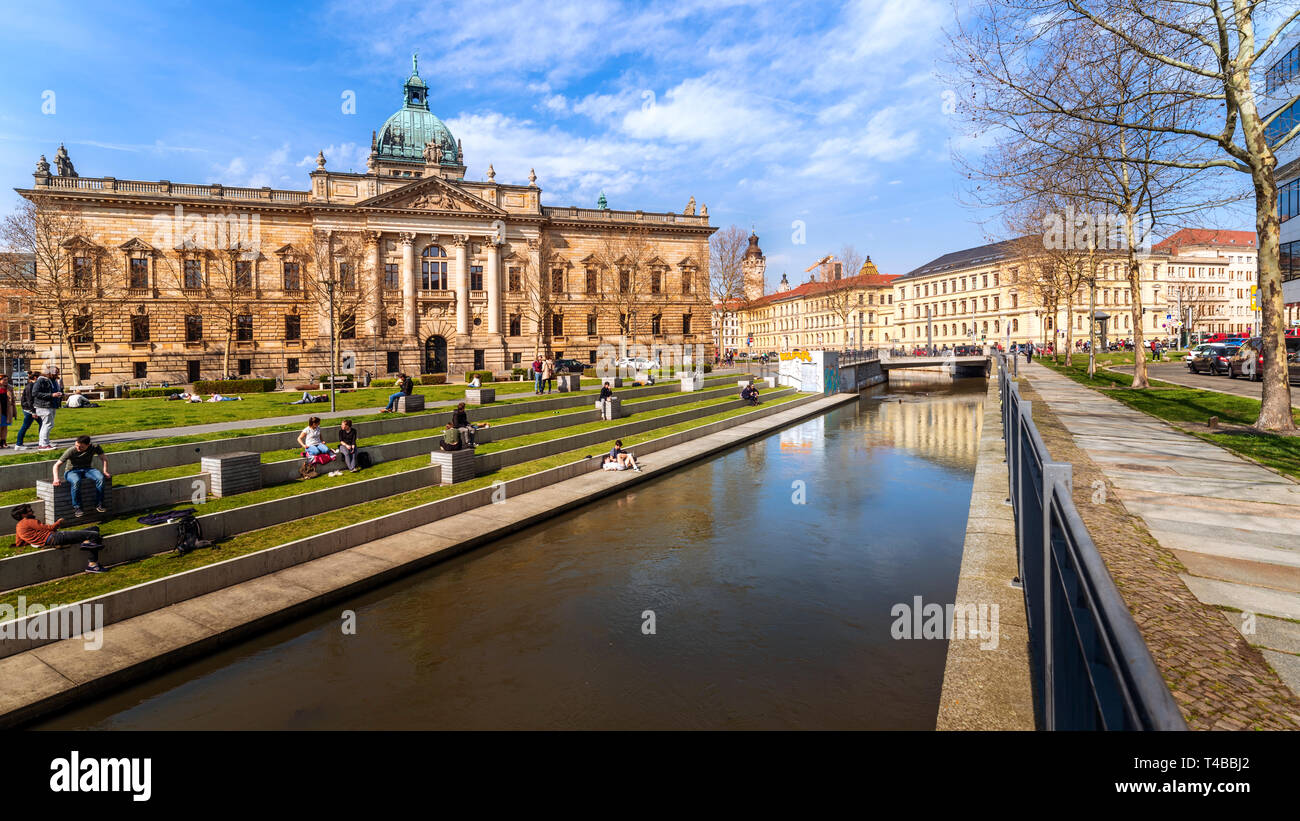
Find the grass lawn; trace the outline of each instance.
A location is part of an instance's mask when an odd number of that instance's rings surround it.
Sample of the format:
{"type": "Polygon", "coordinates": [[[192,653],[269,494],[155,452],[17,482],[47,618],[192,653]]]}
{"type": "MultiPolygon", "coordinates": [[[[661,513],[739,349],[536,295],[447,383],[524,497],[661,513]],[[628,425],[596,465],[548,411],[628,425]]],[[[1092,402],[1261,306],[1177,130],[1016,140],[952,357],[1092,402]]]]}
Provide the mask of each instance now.
{"type": "MultiPolygon", "coordinates": [[[[220,498],[210,497],[200,511],[204,515],[364,480],[428,466],[428,453],[403,459],[381,462],[357,474],[347,473],[339,477],[322,476],[310,482],[293,481],[242,494],[220,498]]],[[[480,454],[492,453],[595,430],[629,421],[653,418],[731,401],[736,397],[727,396],[690,403],[675,405],[638,414],[632,419],[599,421],[521,436],[517,436],[481,445],[475,451],[480,454]]],[[[122,516],[105,519],[98,523],[104,536],[143,528],[136,519],[149,513],[176,508],[180,502],[154,508],[136,510],[122,516]]],[[[123,475],[133,481],[118,483],[118,487],[199,473],[200,465],[192,464],[123,475]]],[[[398,433],[359,440],[361,446],[433,437],[434,430],[398,433]]],[[[501,425],[554,415],[566,415],[589,410],[585,405],[570,409],[534,412],[497,420],[494,424],[501,425]]],[[[42,548],[15,547],[13,534],[0,536],[0,559],[42,548]]],[[[0,507],[33,500],[32,491],[21,489],[0,494],[0,507]]],[[[263,463],[296,459],[300,452],[296,449],[266,452],[260,456],[263,463]]],[[[637,404],[628,403],[633,410],[637,404]]]]}
{"type": "MultiPolygon", "coordinates": [[[[1087,377],[1087,355],[1076,355],[1070,366],[1054,363],[1050,357],[1039,360],[1045,366],[1128,406],[1178,426],[1186,432],[1300,480],[1300,436],[1286,436],[1243,430],[1211,432],[1204,427],[1211,416],[1217,416],[1221,425],[1250,427],[1258,417],[1261,401],[1252,398],[1190,388],[1152,380],[1152,388],[1145,390],[1131,389],[1132,375],[1118,372],[1098,370],[1094,379],[1087,377]]],[[[1293,416],[1300,424],[1300,411],[1293,410],[1293,416]]]]}
{"type": "MultiPolygon", "coordinates": [[[[115,566],[106,574],[81,574],[31,586],[0,595],[0,604],[16,605],[19,594],[31,602],[52,603],[71,603],[290,542],[370,519],[377,518],[444,498],[574,462],[609,449],[611,441],[501,469],[455,485],[430,487],[336,510],[329,513],[235,536],[212,548],[178,556],[170,552],[115,566]]],[[[639,443],[743,415],[758,409],[745,406],[688,422],[621,438],[629,450],[639,443]]],[[[765,409],[781,405],[809,395],[802,393],[764,403],[765,409]]]]}

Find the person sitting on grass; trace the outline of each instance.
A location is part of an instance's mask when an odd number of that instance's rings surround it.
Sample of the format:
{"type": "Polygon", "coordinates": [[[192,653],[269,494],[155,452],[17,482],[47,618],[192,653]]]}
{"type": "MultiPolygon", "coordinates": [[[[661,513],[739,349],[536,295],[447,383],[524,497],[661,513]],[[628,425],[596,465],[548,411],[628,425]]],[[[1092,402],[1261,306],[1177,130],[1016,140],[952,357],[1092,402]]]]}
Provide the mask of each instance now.
{"type": "Polygon", "coordinates": [[[26,546],[54,548],[80,543],[82,549],[88,552],[90,556],[85,572],[96,573],[104,572],[102,567],[98,562],[98,553],[103,547],[102,538],[96,525],[82,530],[69,530],[59,531],[63,520],[59,519],[52,525],[45,525],[39,522],[29,504],[23,504],[12,509],[11,514],[16,521],[15,538],[15,546],[26,546]]]}
{"type": "Polygon", "coordinates": [[[623,448],[621,439],[616,441],[609,454],[608,458],[637,472],[641,470],[634,457],[633,454],[623,448]]]}
{"type": "Polygon", "coordinates": [[[740,393],[740,398],[749,404],[755,406],[759,404],[759,392],[757,387],[752,382],[743,387],[740,393]]]}
{"type": "Polygon", "coordinates": [[[104,480],[112,475],[109,468],[105,453],[101,447],[93,444],[90,436],[82,435],[76,439],[75,443],[64,451],[53,467],[53,484],[56,488],[62,484],[59,473],[61,467],[66,462],[69,466],[66,471],[65,476],[70,487],[70,495],[75,517],[80,517],[84,515],[81,505],[79,493],[80,482],[85,479],[89,479],[95,484],[96,512],[103,513],[108,511],[104,504],[104,480]],[[99,456],[103,472],[93,469],[92,461],[95,456],[99,456]]]}
{"type": "MultiPolygon", "coordinates": [[[[471,447],[476,446],[476,432],[480,427],[469,421],[466,408],[466,403],[460,402],[453,412],[452,419],[452,425],[460,430],[463,438],[471,447]]],[[[484,428],[489,427],[488,423],[484,423],[481,427],[484,428]]]]}
{"type": "Polygon", "coordinates": [[[339,454],[350,472],[358,472],[359,468],[357,464],[357,432],[350,419],[344,419],[341,424],[339,434],[339,454]]]}
{"type": "Polygon", "coordinates": [[[462,438],[459,429],[450,422],[445,425],[442,441],[438,442],[440,450],[447,452],[460,451],[463,447],[462,438]]]}

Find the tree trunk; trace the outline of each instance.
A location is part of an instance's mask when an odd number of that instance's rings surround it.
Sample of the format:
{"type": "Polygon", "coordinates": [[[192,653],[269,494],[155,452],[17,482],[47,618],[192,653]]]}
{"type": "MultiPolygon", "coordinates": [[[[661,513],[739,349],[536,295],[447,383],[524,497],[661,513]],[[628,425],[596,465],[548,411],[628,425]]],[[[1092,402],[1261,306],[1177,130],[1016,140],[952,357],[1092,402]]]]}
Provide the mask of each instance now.
{"type": "Polygon", "coordinates": [[[223,353],[223,360],[222,372],[219,378],[224,378],[230,374],[229,363],[231,349],[233,342],[233,331],[228,324],[225,346],[223,353]]]}
{"type": "Polygon", "coordinates": [[[1260,414],[1254,427],[1262,431],[1289,431],[1297,429],[1292,414],[1285,340],[1285,313],[1279,257],[1279,217],[1274,209],[1277,195],[1276,182],[1270,168],[1252,170],[1256,196],[1256,216],[1258,241],[1259,291],[1258,296],[1262,317],[1261,339],[1263,344],[1262,399],[1260,414]]]}
{"type": "Polygon", "coordinates": [[[1131,319],[1133,324],[1134,376],[1131,387],[1135,389],[1145,389],[1150,387],[1148,379],[1145,355],[1143,347],[1141,272],[1140,262],[1137,258],[1134,244],[1133,217],[1130,210],[1125,211],[1125,226],[1127,250],[1127,270],[1132,300],[1131,309],[1131,319]]]}
{"type": "MultiPolygon", "coordinates": [[[[1067,367],[1072,366],[1073,322],[1074,317],[1073,314],[1075,292],[1072,289],[1067,296],[1066,307],[1066,333],[1064,349],[1065,359],[1067,367]]],[[[1059,354],[1056,358],[1058,362],[1060,361],[1059,354]]]]}

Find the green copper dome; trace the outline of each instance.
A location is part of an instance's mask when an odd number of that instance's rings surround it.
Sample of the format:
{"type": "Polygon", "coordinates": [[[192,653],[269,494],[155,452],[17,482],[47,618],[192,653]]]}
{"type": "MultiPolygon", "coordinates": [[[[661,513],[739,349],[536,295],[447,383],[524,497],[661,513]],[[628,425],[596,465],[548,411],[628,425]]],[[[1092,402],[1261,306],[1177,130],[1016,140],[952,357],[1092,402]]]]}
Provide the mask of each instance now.
{"type": "Polygon", "coordinates": [[[413,71],[404,84],[404,106],[389,117],[378,132],[377,147],[379,159],[425,162],[425,144],[433,142],[441,149],[440,164],[445,165],[459,165],[458,146],[450,131],[440,119],[429,110],[428,95],[428,85],[419,77],[417,59],[413,55],[413,71]]]}

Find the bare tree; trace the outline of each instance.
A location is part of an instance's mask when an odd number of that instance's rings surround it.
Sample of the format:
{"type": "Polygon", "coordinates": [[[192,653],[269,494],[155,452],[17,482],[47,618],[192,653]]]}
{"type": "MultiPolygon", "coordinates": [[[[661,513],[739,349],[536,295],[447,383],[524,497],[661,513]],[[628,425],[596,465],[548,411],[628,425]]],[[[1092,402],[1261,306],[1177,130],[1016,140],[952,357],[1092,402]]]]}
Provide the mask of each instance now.
{"type": "Polygon", "coordinates": [[[668,302],[666,271],[655,258],[654,249],[645,228],[634,226],[606,234],[595,253],[601,272],[599,295],[599,305],[606,315],[616,317],[621,336],[634,337],[643,333],[647,318],[661,315],[668,302]]]}
{"type": "Polygon", "coordinates": [[[52,343],[66,349],[74,374],[78,372],[77,343],[92,338],[94,319],[103,320],[121,305],[123,273],[117,254],[94,244],[86,238],[87,230],[76,209],[51,198],[39,197],[24,201],[0,223],[0,242],[10,253],[0,256],[0,277],[21,293],[30,302],[33,322],[52,343]]]}
{"type": "MultiPolygon", "coordinates": [[[[1020,122],[1087,123],[1100,128],[1100,139],[1086,158],[1118,168],[1122,185],[1117,190],[1140,213],[1141,180],[1133,171],[1149,166],[1200,171],[1232,170],[1249,175],[1254,195],[1264,344],[1263,400],[1256,427],[1262,430],[1293,430],[1285,350],[1285,322],[1279,254],[1279,219],[1275,208],[1277,151],[1297,137],[1300,126],[1277,119],[1297,98],[1284,101],[1274,116],[1260,114],[1253,85],[1265,60],[1300,15],[1300,7],[1244,0],[983,0],[960,26],[954,60],[970,83],[969,108],[1001,110],[1020,122]],[[1119,67],[1110,78],[1134,80],[1121,91],[1089,99],[1079,96],[1079,89],[1099,87],[1081,79],[1107,64],[1119,67]],[[1162,135],[1169,140],[1149,151],[1138,136],[1162,135]],[[1258,23],[1278,20],[1272,32],[1261,36],[1258,23]]],[[[1135,299],[1135,343],[1141,340],[1141,307],[1135,299]]],[[[1130,283],[1136,283],[1140,268],[1130,256],[1130,283]]],[[[1132,236],[1132,221],[1124,232],[1132,236]]]]}
{"type": "MultiPolygon", "coordinates": [[[[159,255],[156,263],[161,284],[178,294],[185,312],[186,342],[191,342],[190,316],[198,317],[200,323],[210,323],[223,340],[221,374],[231,374],[231,360],[242,316],[251,318],[257,298],[253,280],[253,272],[256,252],[245,249],[238,244],[213,249],[201,247],[187,237],[175,249],[180,256],[176,261],[165,255],[159,255]]],[[[203,335],[208,329],[200,327],[193,329],[203,335]]]]}
{"type": "Polygon", "coordinates": [[[552,313],[552,289],[548,274],[554,252],[552,242],[544,233],[538,240],[529,240],[527,252],[523,254],[518,265],[523,301],[519,306],[521,318],[530,321],[534,329],[534,359],[539,358],[543,352],[550,353],[550,330],[548,326],[552,313]]]}
{"type": "Polygon", "coordinates": [[[315,230],[309,250],[311,269],[303,282],[307,304],[316,306],[322,322],[318,333],[329,337],[330,347],[330,381],[339,371],[339,357],[343,341],[355,338],[357,330],[378,308],[379,297],[373,272],[374,256],[368,253],[364,235],[359,232],[315,230]]]}

